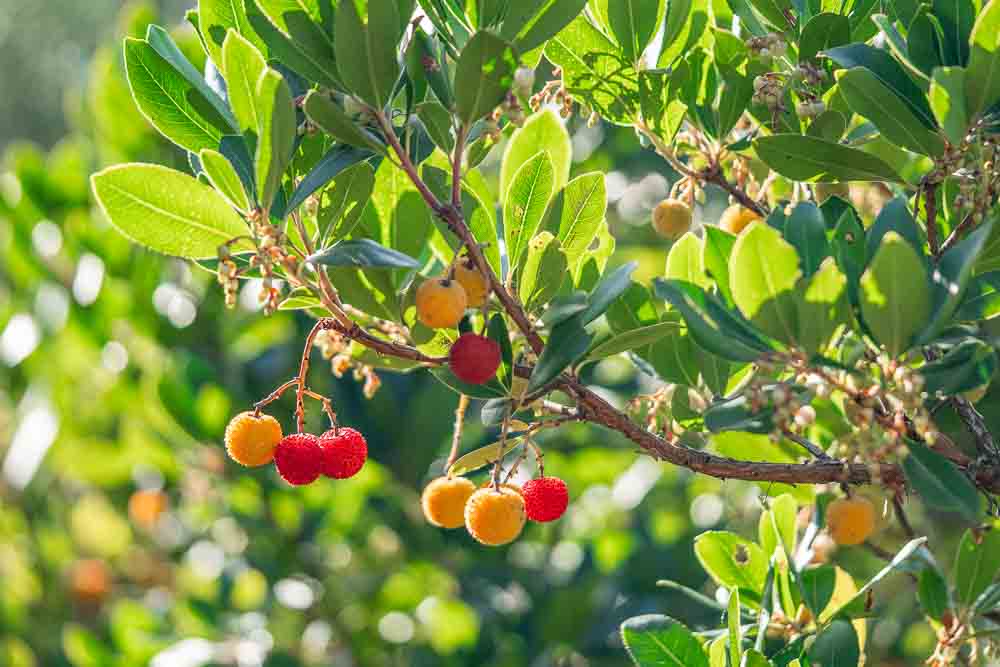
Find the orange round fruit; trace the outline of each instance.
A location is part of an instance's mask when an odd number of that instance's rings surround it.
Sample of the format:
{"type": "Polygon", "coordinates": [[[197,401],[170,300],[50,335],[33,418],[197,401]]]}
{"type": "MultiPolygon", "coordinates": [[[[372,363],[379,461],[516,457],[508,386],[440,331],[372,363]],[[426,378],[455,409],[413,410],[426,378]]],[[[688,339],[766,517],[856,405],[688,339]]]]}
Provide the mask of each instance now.
{"type": "Polygon", "coordinates": [[[161,490],[146,489],[137,491],[131,495],[128,505],[129,515],[136,524],[148,529],[154,527],[162,514],[168,509],[168,496],[161,490]]]}
{"type": "Polygon", "coordinates": [[[454,278],[462,287],[467,295],[467,308],[479,308],[485,304],[489,291],[489,286],[486,278],[475,266],[471,259],[466,257],[457,261],[454,266],[454,278]]]}
{"type": "Polygon", "coordinates": [[[733,234],[739,234],[752,222],[761,219],[761,216],[751,209],[742,206],[737,203],[728,207],[723,214],[719,222],[719,227],[733,234]]]}
{"type": "Polygon", "coordinates": [[[465,521],[464,515],[466,502],[476,490],[475,485],[465,477],[440,477],[431,481],[425,488],[421,497],[421,505],[425,518],[433,525],[444,528],[456,528],[462,526],[465,521]]]}
{"type": "Polygon", "coordinates": [[[274,417],[262,414],[258,418],[251,411],[241,413],[232,419],[227,427],[224,440],[227,452],[232,459],[244,466],[253,467],[268,464],[273,460],[275,448],[282,437],[281,426],[274,417]]]}
{"type": "Polygon", "coordinates": [[[678,199],[670,198],[662,201],[652,210],[652,225],[655,231],[662,237],[672,240],[676,240],[690,230],[693,218],[691,207],[686,203],[678,199]]]}
{"type": "Polygon", "coordinates": [[[461,320],[468,305],[468,298],[464,289],[458,281],[444,278],[438,278],[425,281],[417,290],[415,299],[418,318],[425,325],[431,328],[455,328],[461,320]]]}
{"type": "Polygon", "coordinates": [[[862,544],[874,532],[876,517],[876,512],[872,503],[866,498],[856,496],[851,498],[841,498],[833,501],[827,506],[825,518],[827,528],[833,540],[839,545],[845,545],[849,546],[862,544]]]}
{"type": "Polygon", "coordinates": [[[484,545],[493,546],[508,544],[517,538],[521,532],[526,521],[525,502],[520,493],[504,487],[498,491],[490,487],[477,490],[469,499],[465,506],[465,525],[472,537],[484,545]]]}

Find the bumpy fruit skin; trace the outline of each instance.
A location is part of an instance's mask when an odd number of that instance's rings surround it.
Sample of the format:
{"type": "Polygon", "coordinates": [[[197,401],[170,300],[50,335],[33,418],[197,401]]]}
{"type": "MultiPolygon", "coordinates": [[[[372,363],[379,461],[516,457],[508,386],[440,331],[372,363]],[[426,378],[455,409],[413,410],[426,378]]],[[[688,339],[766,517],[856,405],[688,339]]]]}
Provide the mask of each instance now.
{"type": "Polygon", "coordinates": [[[489,287],[485,276],[477,270],[473,262],[469,258],[464,258],[455,263],[454,270],[454,279],[464,288],[467,298],[467,308],[479,308],[485,304],[489,291],[489,287]]]}
{"type": "Polygon", "coordinates": [[[490,338],[468,332],[461,335],[451,348],[449,355],[449,366],[456,377],[465,382],[472,384],[482,384],[494,377],[501,362],[501,352],[499,344],[490,338]]]}
{"type": "Polygon", "coordinates": [[[274,417],[262,414],[259,418],[249,411],[238,414],[228,424],[225,433],[224,440],[227,452],[232,459],[246,467],[260,466],[271,462],[277,445],[282,438],[281,426],[274,417]]]}
{"type": "Polygon", "coordinates": [[[498,546],[510,543],[518,537],[522,530],[526,519],[524,497],[520,494],[504,487],[498,491],[490,487],[477,490],[469,499],[465,506],[465,525],[472,537],[482,544],[490,546],[498,546]]]}
{"type": "Polygon", "coordinates": [[[274,459],[278,473],[288,483],[295,486],[308,484],[316,480],[322,472],[325,457],[319,438],[311,434],[296,433],[286,436],[279,443],[274,453],[274,459]]]}
{"type": "Polygon", "coordinates": [[[361,433],[351,427],[342,427],[338,430],[330,429],[320,437],[320,445],[323,450],[323,460],[322,473],[329,477],[337,479],[344,479],[352,477],[360,471],[367,459],[368,450],[366,441],[361,433]]]}
{"type": "Polygon", "coordinates": [[[740,234],[751,222],[762,219],[757,213],[738,204],[734,204],[727,208],[720,219],[719,226],[732,234],[740,234]]]}
{"type": "Polygon", "coordinates": [[[561,517],[566,511],[569,499],[567,486],[562,479],[555,477],[541,477],[532,479],[525,483],[522,488],[527,518],[537,522],[546,522],[553,521],[561,517]]]}
{"type": "Polygon", "coordinates": [[[455,328],[461,320],[468,305],[468,298],[464,289],[457,280],[439,279],[433,279],[423,282],[417,290],[415,299],[418,317],[422,323],[431,328],[455,328]]]}
{"type": "Polygon", "coordinates": [[[652,225],[655,231],[662,237],[672,240],[678,239],[691,228],[692,220],[692,212],[690,206],[681,200],[671,198],[661,201],[654,209],[652,213],[652,225]]]}
{"type": "Polygon", "coordinates": [[[824,203],[830,196],[835,196],[848,201],[850,194],[850,189],[848,183],[818,183],[813,186],[815,198],[818,203],[824,203]]]}
{"type": "Polygon", "coordinates": [[[840,545],[860,545],[874,532],[876,516],[875,508],[870,501],[862,497],[853,498],[842,498],[835,500],[829,504],[826,510],[826,525],[834,541],[840,545]]]}
{"type": "Polygon", "coordinates": [[[465,519],[464,513],[466,504],[468,500],[476,490],[474,483],[463,477],[440,477],[431,481],[425,488],[421,497],[421,504],[424,515],[428,522],[438,527],[450,529],[464,525],[465,519]]]}

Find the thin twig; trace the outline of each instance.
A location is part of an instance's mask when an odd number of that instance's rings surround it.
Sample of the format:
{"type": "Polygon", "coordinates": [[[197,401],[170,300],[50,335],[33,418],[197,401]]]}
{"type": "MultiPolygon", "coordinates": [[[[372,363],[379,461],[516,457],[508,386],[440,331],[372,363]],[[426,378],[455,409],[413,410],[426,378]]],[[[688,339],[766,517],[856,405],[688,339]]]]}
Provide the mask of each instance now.
{"type": "Polygon", "coordinates": [[[786,430],[784,434],[786,438],[798,444],[807,450],[811,454],[818,459],[823,460],[832,460],[830,456],[820,447],[814,443],[803,437],[798,435],[793,432],[786,430]]]}
{"type": "Polygon", "coordinates": [[[468,395],[463,393],[460,396],[458,405],[455,412],[455,418],[451,448],[449,456],[445,465],[446,472],[451,468],[458,456],[459,448],[466,412],[470,401],[468,395]]]}

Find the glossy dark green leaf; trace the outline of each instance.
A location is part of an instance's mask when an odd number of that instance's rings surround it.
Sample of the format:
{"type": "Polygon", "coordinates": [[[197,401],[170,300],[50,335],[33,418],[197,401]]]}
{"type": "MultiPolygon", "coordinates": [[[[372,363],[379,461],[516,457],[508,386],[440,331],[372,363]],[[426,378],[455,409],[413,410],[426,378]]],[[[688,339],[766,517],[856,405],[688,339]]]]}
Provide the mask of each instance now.
{"type": "Polygon", "coordinates": [[[951,323],[954,314],[962,302],[976,262],[991,233],[992,221],[981,225],[960,242],[944,253],[931,275],[932,289],[932,318],[920,336],[922,341],[932,340],[937,334],[951,323]]]}
{"type": "Polygon", "coordinates": [[[856,667],[860,663],[861,653],[857,632],[851,622],[841,619],[835,619],[824,628],[817,636],[808,653],[811,663],[823,665],[825,667],[856,667]]]}
{"type": "Polygon", "coordinates": [[[581,314],[578,314],[553,326],[545,347],[541,354],[529,380],[527,392],[532,393],[541,389],[547,385],[566,369],[584,357],[594,336],[584,329],[581,314]]]}
{"type": "Polygon", "coordinates": [[[836,583],[836,567],[829,565],[821,565],[802,570],[799,574],[799,584],[803,599],[807,607],[816,619],[826,609],[833,595],[836,583]]]}
{"type": "Polygon", "coordinates": [[[400,67],[396,55],[401,28],[396,3],[391,1],[351,0],[342,2],[337,5],[333,46],[337,58],[339,75],[349,90],[366,103],[377,109],[382,109],[391,99],[393,90],[400,73],[400,67]]]}
{"type": "Polygon", "coordinates": [[[930,394],[953,395],[989,384],[997,368],[997,359],[993,347],[977,339],[968,339],[952,348],[943,356],[922,366],[919,370],[925,381],[924,390],[930,394]]]}
{"type": "MultiPolygon", "coordinates": [[[[345,170],[373,155],[370,151],[366,150],[343,146],[336,146],[326,153],[312,169],[299,183],[286,205],[286,209],[280,217],[285,217],[301,205],[308,197],[324,187],[345,170]]],[[[366,171],[358,173],[371,173],[374,180],[372,171],[370,167],[366,171]]]]}
{"type": "Polygon", "coordinates": [[[970,120],[966,105],[966,71],[959,67],[938,67],[933,70],[932,79],[929,92],[929,99],[932,110],[945,135],[952,144],[959,145],[964,139],[968,132],[970,120]]]}
{"type": "Polygon", "coordinates": [[[860,303],[861,313],[867,326],[878,343],[884,346],[890,355],[894,357],[903,353],[913,344],[915,336],[925,327],[931,312],[930,292],[927,283],[927,274],[923,263],[912,246],[894,231],[889,231],[884,236],[878,251],[860,280],[860,303]]]}
{"type": "Polygon", "coordinates": [[[456,67],[456,106],[458,117],[467,125],[490,114],[503,100],[512,85],[514,72],[517,67],[517,59],[511,44],[490,32],[481,31],[475,34],[463,49],[456,67]]]}
{"type": "Polygon", "coordinates": [[[881,181],[900,182],[901,178],[890,165],[878,157],[855,148],[815,137],[797,134],[776,134],[770,136],[758,137],[753,143],[758,156],[769,166],[784,177],[799,181],[830,182],[853,181],[881,181]]]}
{"type": "Polygon", "coordinates": [[[941,573],[935,567],[928,567],[919,573],[917,595],[925,614],[932,619],[940,620],[945,612],[951,608],[949,597],[948,585],[941,573]]]}
{"type": "Polygon", "coordinates": [[[976,521],[979,516],[979,499],[976,489],[966,477],[947,458],[916,441],[907,441],[909,454],[903,462],[904,471],[908,480],[913,486],[929,508],[939,511],[954,512],[959,514],[969,521],[976,521]]]}
{"type": "Polygon", "coordinates": [[[1000,272],[994,271],[975,276],[970,282],[963,299],[955,315],[956,319],[970,321],[985,320],[1000,314],[1000,272]]]}
{"type": "Polygon", "coordinates": [[[819,52],[849,43],[851,39],[851,28],[849,19],[845,16],[836,13],[824,12],[811,17],[803,28],[799,43],[799,60],[814,60],[819,52]]]}
{"type": "Polygon", "coordinates": [[[984,5],[975,22],[970,39],[970,52],[966,72],[967,81],[976,85],[966,85],[966,104],[968,114],[972,117],[993,106],[1000,98],[1000,0],[991,0],[984,5]]]}
{"type": "Polygon", "coordinates": [[[588,299],[588,306],[580,315],[583,325],[589,323],[604,313],[614,300],[621,296],[631,283],[631,275],[638,266],[638,262],[629,262],[604,276],[591,292],[588,299]]]}
{"type": "Polygon", "coordinates": [[[509,333],[505,319],[500,313],[496,313],[490,319],[488,327],[488,336],[495,341],[500,346],[501,352],[501,366],[498,373],[501,383],[506,387],[510,387],[512,383],[513,373],[513,356],[509,333]]]}
{"type": "Polygon", "coordinates": [[[303,109],[310,121],[339,142],[353,146],[380,150],[381,144],[371,133],[360,127],[341,107],[336,104],[326,95],[313,89],[308,94],[303,104],[303,109]]]}
{"type": "Polygon", "coordinates": [[[1000,568],[1000,530],[986,530],[982,532],[967,530],[961,539],[956,556],[953,574],[956,598],[961,603],[967,605],[973,603],[988,587],[994,580],[1000,568]]]}
{"type": "Polygon", "coordinates": [[[487,400],[506,397],[507,393],[503,386],[495,378],[484,384],[473,385],[460,380],[446,367],[430,369],[430,373],[440,382],[459,394],[464,394],[472,398],[487,400]]]}
{"type": "Polygon", "coordinates": [[[316,218],[320,242],[320,246],[343,239],[351,233],[359,222],[369,202],[374,187],[375,173],[371,165],[363,161],[341,170],[321,193],[316,218]]]}
{"type": "Polygon", "coordinates": [[[784,236],[794,247],[799,257],[801,270],[804,277],[809,277],[818,270],[821,264],[830,254],[830,246],[826,234],[826,225],[824,217],[817,206],[809,202],[803,202],[796,205],[787,219],[784,228],[784,236]]]}
{"type": "Polygon", "coordinates": [[[414,269],[420,267],[420,263],[411,257],[391,248],[384,247],[370,239],[354,239],[340,242],[329,248],[318,252],[307,259],[310,262],[327,266],[368,268],[380,269],[414,269]]]}

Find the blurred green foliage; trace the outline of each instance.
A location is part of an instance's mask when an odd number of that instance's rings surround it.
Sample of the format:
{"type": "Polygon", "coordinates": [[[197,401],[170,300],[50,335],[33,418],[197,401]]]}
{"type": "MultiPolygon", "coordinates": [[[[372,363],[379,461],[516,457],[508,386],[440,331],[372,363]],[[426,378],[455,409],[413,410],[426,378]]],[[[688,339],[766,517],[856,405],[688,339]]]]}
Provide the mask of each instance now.
{"type": "MultiPolygon", "coordinates": [[[[430,529],[419,514],[418,489],[439,470],[450,441],[455,396],[427,374],[383,375],[384,387],[368,402],[353,379],[336,380],[321,363],[314,364],[312,384],[333,397],[341,420],[367,433],[373,460],[356,479],[291,490],[270,469],[244,470],[224,458],[220,442],[227,418],[293,374],[308,319],[290,313],[261,318],[250,294],[236,311],[226,311],[213,275],[137,248],[93,214],[86,176],[104,164],[141,159],[184,168],[185,158],[164,144],[136,111],[129,96],[117,47],[104,45],[92,57],[80,95],[68,95],[69,132],[48,153],[22,140],[8,145],[0,178],[0,435],[0,665],[100,667],[143,665],[626,665],[616,630],[624,618],[650,611],[671,613],[694,628],[714,626],[719,614],[654,583],[666,577],[711,594],[713,589],[692,554],[692,539],[705,529],[723,526],[753,536],[764,488],[706,478],[652,462],[612,435],[584,427],[567,427],[545,439],[547,469],[568,481],[572,502],[568,515],[555,526],[533,526],[510,548],[485,550],[463,532],[430,529]],[[167,509],[143,507],[135,491],[163,491],[167,509]]],[[[623,260],[638,258],[647,277],[660,272],[666,254],[642,220],[667,183],[659,160],[637,150],[629,132],[573,123],[578,171],[607,169],[623,186],[613,224],[623,260]]],[[[869,629],[869,652],[878,664],[918,664],[935,640],[907,594],[892,602],[893,590],[911,587],[903,576],[878,589],[888,612],[869,629]]],[[[40,7],[76,20],[71,9],[93,22],[73,25],[72,33],[88,39],[111,23],[111,3],[41,3],[40,7]]],[[[611,359],[592,368],[590,378],[619,401],[641,389],[629,368],[611,359]]],[[[18,135],[45,143],[52,137],[37,124],[54,106],[42,95],[15,112],[9,97],[0,115],[18,118],[18,135]]],[[[115,24],[122,33],[139,35],[158,14],[147,6],[128,6],[115,24]]],[[[880,569],[880,560],[857,548],[837,555],[842,565],[859,576],[880,569]]],[[[471,416],[462,448],[485,444],[493,436],[471,416]]],[[[193,32],[181,27],[175,36],[194,60],[193,32]]],[[[905,536],[887,532],[878,539],[897,546],[905,536]]],[[[955,540],[941,524],[937,544],[955,540]]],[[[292,405],[285,399],[275,414],[291,415],[292,405]]]]}

